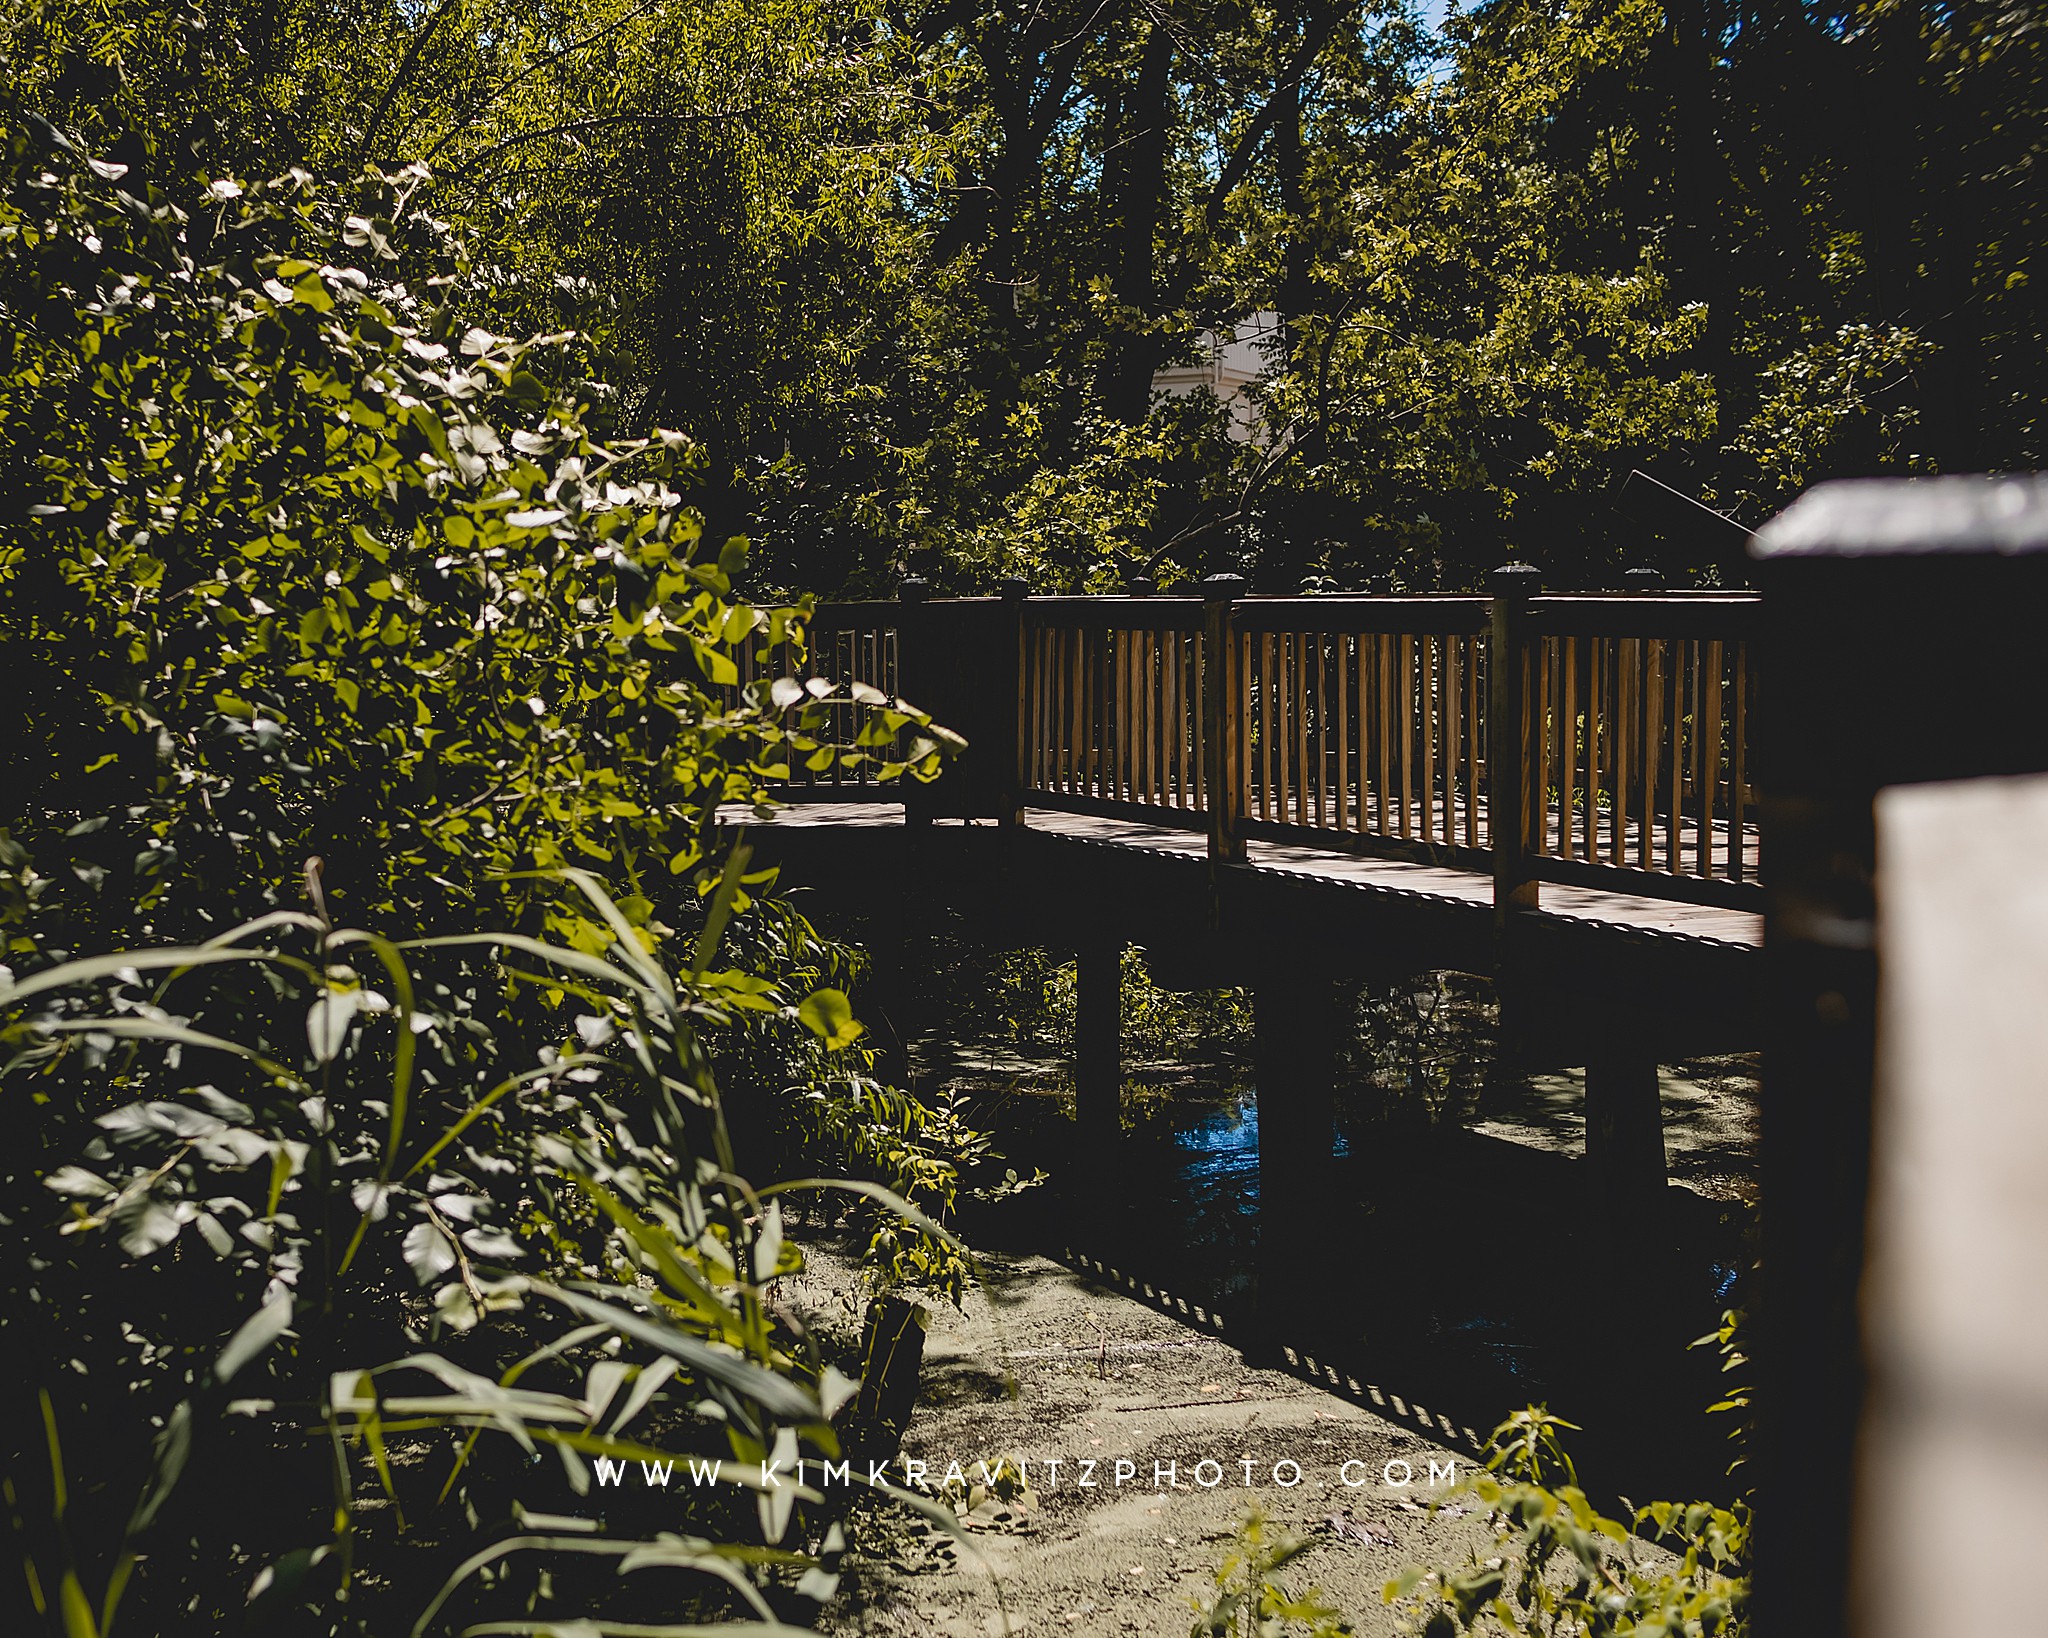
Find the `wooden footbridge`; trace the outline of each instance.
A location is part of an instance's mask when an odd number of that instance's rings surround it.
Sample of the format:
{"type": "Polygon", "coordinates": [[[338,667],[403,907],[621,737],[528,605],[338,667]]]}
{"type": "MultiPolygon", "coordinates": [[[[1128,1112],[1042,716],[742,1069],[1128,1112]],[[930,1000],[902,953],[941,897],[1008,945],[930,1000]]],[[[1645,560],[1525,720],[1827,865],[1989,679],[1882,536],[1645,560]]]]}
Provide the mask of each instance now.
{"type": "Polygon", "coordinates": [[[1955,1552],[1897,1550],[1928,1530],[1922,1475],[1954,1487],[1959,1448],[2025,1475],[2048,1475],[2048,1384],[2027,1299],[2048,1235],[2038,1204],[2042,1017],[2031,977],[2048,968],[2039,920],[2048,843],[2048,476],[1824,484],[1758,533],[1758,595],[1541,596],[1531,569],[1501,570],[1487,598],[1252,597],[1233,579],[1204,582],[1201,597],[1005,598],[839,606],[821,616],[815,670],[904,693],[968,735],[972,747],[935,787],[901,797],[855,776],[791,787],[789,807],[756,834],[799,877],[873,883],[908,961],[920,915],[948,900],[994,940],[1080,951],[1080,1152],[1113,1150],[1117,1087],[1117,950],[1137,942],[1167,984],[1246,983],[1255,993],[1262,1177],[1278,1176],[1259,1235],[1282,1241],[1330,1148],[1330,1079],[1342,980],[1439,967],[1491,974],[1507,1043],[1527,1061],[1587,1065],[1588,1181],[1628,1213],[1663,1175],[1654,1063],[1704,1046],[1764,1046],[1762,1295],[1749,1342],[1757,1373],[1755,1627],[1765,1635],[1865,1633],[1995,1629],[2009,1600],[1996,1577],[1964,1596],[1952,1567],[1979,1539],[1958,1533],[1955,1552]],[[1890,1181],[1872,1195],[1873,1147],[1890,1181]]]}

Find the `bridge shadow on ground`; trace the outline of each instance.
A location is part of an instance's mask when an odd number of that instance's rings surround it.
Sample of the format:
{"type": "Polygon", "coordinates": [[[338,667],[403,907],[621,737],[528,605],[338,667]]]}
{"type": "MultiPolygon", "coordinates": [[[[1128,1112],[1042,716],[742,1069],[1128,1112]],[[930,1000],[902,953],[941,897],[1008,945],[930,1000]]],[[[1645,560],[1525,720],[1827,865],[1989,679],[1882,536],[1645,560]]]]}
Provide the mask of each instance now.
{"type": "MultiPolygon", "coordinates": [[[[1727,1427],[1704,1411],[1724,1386],[1714,1350],[1690,1348],[1740,1296],[1738,1270],[1748,1267],[1751,1214],[1739,1202],[1709,1199],[1675,1183],[1624,1223],[1598,1220],[1578,1157],[1463,1129],[1419,1134],[1350,1129],[1326,1200],[1292,1204],[1292,1243],[1276,1271],[1272,1246],[1261,1251],[1255,1100],[1219,1098],[1166,1130],[1128,1135],[1112,1159],[1060,1168],[1045,1187],[971,1216],[966,1226],[982,1246],[1053,1251],[1086,1276],[1450,1447],[1476,1453],[1505,1415],[1539,1403],[1582,1428],[1569,1442],[1584,1484],[1606,1500],[1729,1495],[1727,1427]]],[[[1012,1153],[1054,1169],[1035,1142],[1012,1153]]]]}

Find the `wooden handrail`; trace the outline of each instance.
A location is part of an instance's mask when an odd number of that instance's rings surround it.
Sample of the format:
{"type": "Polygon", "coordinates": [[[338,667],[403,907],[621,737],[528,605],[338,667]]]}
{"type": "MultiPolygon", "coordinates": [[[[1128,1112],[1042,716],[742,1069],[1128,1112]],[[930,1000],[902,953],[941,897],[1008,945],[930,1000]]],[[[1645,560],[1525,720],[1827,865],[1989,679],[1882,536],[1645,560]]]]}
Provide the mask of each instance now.
{"type": "MultiPolygon", "coordinates": [[[[1053,806],[1206,830],[1217,863],[1240,863],[1259,838],[1420,859],[1493,874],[1500,914],[1538,906],[1544,881],[1749,908],[1759,902],[1756,808],[1749,741],[1755,686],[1751,654],[1760,600],[1744,593],[1552,596],[1511,575],[1497,579],[1497,596],[1249,596],[1235,577],[1214,577],[1199,596],[1025,596],[1014,586],[1005,598],[827,605],[818,610],[809,675],[866,681],[995,739],[974,773],[959,780],[951,809],[1014,821],[1028,805],[1053,806]]],[[[858,773],[824,782],[844,794],[876,789],[858,773]]]]}

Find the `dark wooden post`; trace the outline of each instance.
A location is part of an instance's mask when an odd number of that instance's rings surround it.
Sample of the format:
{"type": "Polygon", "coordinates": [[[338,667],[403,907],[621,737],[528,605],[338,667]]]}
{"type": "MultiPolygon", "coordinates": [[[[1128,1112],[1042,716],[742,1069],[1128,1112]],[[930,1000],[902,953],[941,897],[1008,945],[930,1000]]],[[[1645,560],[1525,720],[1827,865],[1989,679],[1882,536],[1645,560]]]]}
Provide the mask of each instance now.
{"type": "Polygon", "coordinates": [[[1538,907],[1539,886],[1532,869],[1532,810],[1543,794],[1533,789],[1533,729],[1527,620],[1529,600],[1541,591],[1540,571],[1525,564],[1509,564],[1494,570],[1490,583],[1491,607],[1487,748],[1489,840],[1494,864],[1494,903],[1496,926],[1504,929],[1511,913],[1538,907]]]}
{"type": "Polygon", "coordinates": [[[1106,937],[1085,942],[1077,951],[1075,1044],[1076,1123],[1086,1159],[1099,1162],[1113,1150],[1121,1136],[1121,944],[1106,937]]]}
{"type": "Polygon", "coordinates": [[[1325,971],[1278,965],[1254,986],[1255,1084],[1258,1131],[1259,1202],[1254,1319],[1243,1349],[1249,1359],[1276,1360],[1282,1341],[1312,1342],[1317,1310],[1328,1303],[1313,1290],[1329,1264],[1331,1226],[1335,1072],[1340,1033],[1348,1017],[1338,990],[1325,971]]]}
{"type": "Polygon", "coordinates": [[[1759,1638],[1843,1638],[1852,1514],[1852,1466],[1865,1382],[1858,1304],[1863,1273],[1877,1005],[1874,797],[1885,786],[2048,769],[2048,651],[2039,626],[2048,601],[2048,480],[1953,479],[1823,484],[1763,528],[1752,546],[1763,596],[1757,763],[1766,844],[1766,1043],[1762,1116],[1762,1305],[1757,1317],[1758,1431],[1752,1465],[1758,1498],[1754,1622],[1759,1638]]]}
{"type": "Polygon", "coordinates": [[[1006,577],[1001,584],[1008,662],[1008,690],[1016,705],[1009,717],[1014,737],[998,802],[998,822],[1006,827],[1022,823],[1032,747],[1029,742],[1031,673],[1025,619],[1028,584],[1021,577],[1006,577]]]}
{"type": "Polygon", "coordinates": [[[1209,853],[1212,863],[1242,864],[1246,857],[1241,810],[1244,778],[1245,728],[1239,707],[1243,695],[1237,643],[1231,620],[1231,602],[1245,593],[1247,583],[1241,576],[1223,574],[1207,576],[1201,583],[1204,599],[1204,636],[1203,713],[1205,778],[1209,825],[1209,853]]]}
{"type": "Polygon", "coordinates": [[[1602,1210],[1618,1223],[1631,1223],[1641,1214],[1655,1210],[1668,1179],[1657,1063],[1650,1049],[1619,1033],[1606,1037],[1586,1065],[1585,1158],[1593,1193],[1602,1210]]]}

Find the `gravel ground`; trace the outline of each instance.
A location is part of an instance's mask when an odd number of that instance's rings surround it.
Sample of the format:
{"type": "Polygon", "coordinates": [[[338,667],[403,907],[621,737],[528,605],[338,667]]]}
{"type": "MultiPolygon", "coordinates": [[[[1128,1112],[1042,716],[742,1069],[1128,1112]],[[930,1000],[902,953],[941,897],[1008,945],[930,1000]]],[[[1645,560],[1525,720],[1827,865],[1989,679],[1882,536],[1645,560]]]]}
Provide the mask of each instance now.
{"type": "Polygon", "coordinates": [[[957,1462],[964,1478],[1001,1457],[1025,1464],[1032,1490],[1013,1506],[983,1505],[961,1547],[926,1527],[881,1520],[864,1525],[832,1630],[844,1633],[1057,1633],[1185,1635],[1246,1512],[1257,1505],[1274,1525],[1313,1543],[1280,1577],[1295,1593],[1312,1584],[1344,1609],[1363,1635],[1394,1632],[1379,1590],[1402,1566],[1430,1557],[1459,1556],[1490,1539],[1468,1507],[1452,1499],[1432,1515],[1429,1501],[1450,1491],[1444,1475],[1471,1472],[1470,1451],[1435,1441],[1293,1374],[1246,1368],[1235,1350],[1196,1327],[1037,1256],[995,1261],[963,1310],[934,1314],[926,1347],[922,1398],[904,1446],[936,1485],[957,1462]]]}

